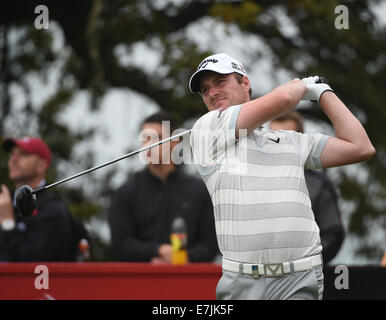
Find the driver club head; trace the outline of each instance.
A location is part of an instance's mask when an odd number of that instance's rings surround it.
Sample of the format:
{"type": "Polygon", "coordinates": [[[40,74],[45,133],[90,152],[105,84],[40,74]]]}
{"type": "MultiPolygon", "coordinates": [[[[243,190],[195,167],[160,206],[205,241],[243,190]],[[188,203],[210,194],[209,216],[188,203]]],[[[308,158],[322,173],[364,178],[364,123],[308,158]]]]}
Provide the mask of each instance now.
{"type": "Polygon", "coordinates": [[[36,208],[36,196],[33,191],[31,187],[27,185],[23,185],[15,191],[16,206],[20,215],[24,217],[29,217],[33,215],[36,208]]]}

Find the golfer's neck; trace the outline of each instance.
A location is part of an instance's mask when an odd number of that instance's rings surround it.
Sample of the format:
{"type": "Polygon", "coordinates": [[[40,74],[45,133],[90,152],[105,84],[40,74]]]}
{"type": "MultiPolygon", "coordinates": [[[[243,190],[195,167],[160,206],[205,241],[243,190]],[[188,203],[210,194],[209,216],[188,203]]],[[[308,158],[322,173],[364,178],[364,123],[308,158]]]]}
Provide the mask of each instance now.
{"type": "Polygon", "coordinates": [[[175,169],[176,171],[176,167],[173,163],[167,164],[153,164],[149,163],[148,167],[151,173],[158,178],[163,182],[166,183],[168,177],[170,173],[172,173],[175,169]]]}

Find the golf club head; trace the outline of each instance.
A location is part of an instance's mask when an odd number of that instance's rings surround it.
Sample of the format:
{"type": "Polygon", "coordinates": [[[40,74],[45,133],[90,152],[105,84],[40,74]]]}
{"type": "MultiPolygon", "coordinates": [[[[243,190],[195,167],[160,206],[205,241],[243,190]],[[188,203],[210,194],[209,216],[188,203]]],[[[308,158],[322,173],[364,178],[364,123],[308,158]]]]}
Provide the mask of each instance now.
{"type": "Polygon", "coordinates": [[[26,185],[23,185],[15,191],[16,206],[20,215],[24,217],[29,217],[33,215],[36,208],[36,196],[33,192],[33,190],[30,186],[26,185]]]}

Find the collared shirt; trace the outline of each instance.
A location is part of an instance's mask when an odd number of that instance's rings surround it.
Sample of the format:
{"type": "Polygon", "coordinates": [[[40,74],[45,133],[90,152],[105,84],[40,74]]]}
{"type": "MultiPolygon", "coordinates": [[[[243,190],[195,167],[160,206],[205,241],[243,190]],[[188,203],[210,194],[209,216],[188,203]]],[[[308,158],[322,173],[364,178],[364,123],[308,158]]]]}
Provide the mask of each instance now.
{"type": "Polygon", "coordinates": [[[195,163],[209,191],[214,207],[216,232],[220,250],[224,258],[232,260],[253,263],[274,263],[292,260],[320,253],[322,248],[320,243],[319,230],[315,221],[304,176],[304,168],[321,168],[320,156],[329,137],[321,134],[303,134],[292,131],[267,131],[255,130],[248,135],[241,131],[237,140],[235,133],[237,120],[241,105],[225,109],[209,112],[200,118],[194,125],[191,135],[191,142],[195,163]]]}

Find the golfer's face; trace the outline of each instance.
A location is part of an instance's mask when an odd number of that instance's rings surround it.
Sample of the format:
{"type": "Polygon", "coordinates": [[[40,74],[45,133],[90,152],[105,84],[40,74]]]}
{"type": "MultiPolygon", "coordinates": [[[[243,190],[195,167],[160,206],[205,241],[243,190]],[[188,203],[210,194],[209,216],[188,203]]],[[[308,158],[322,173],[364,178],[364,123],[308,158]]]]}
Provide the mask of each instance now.
{"type": "Polygon", "coordinates": [[[215,110],[221,108],[227,108],[233,105],[237,105],[249,101],[249,82],[248,78],[244,77],[242,83],[238,82],[234,74],[220,74],[208,71],[201,76],[200,83],[201,93],[203,100],[209,111],[215,110]]]}

